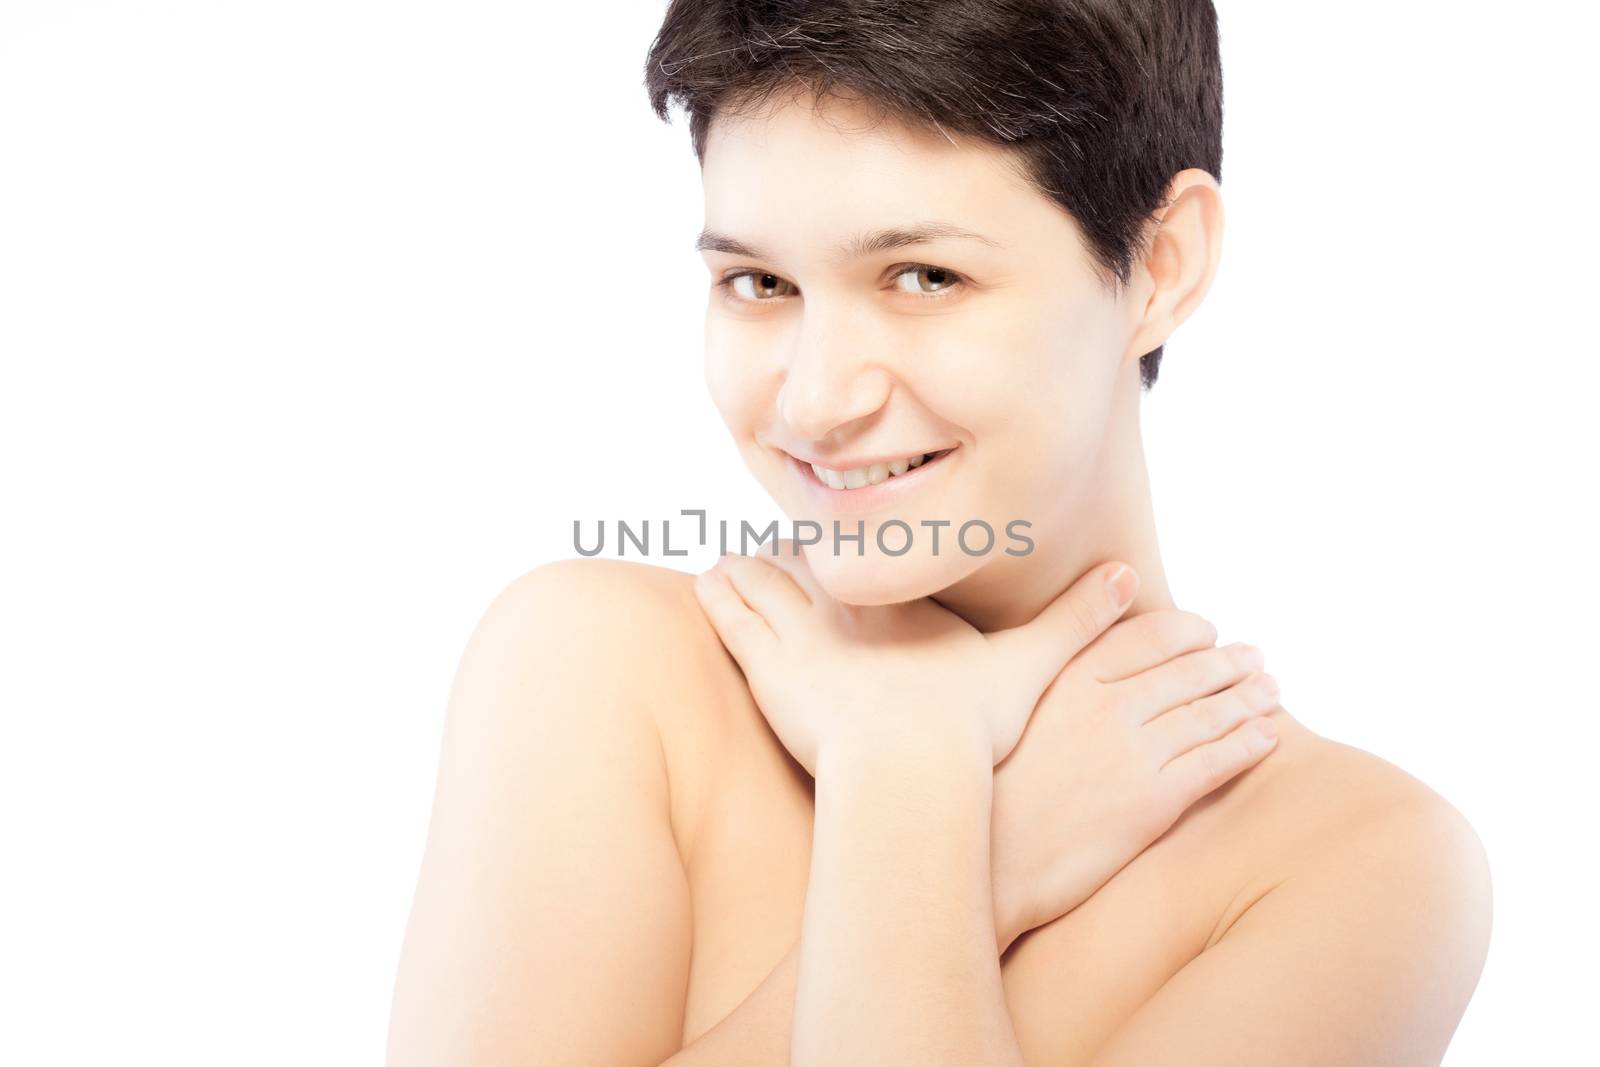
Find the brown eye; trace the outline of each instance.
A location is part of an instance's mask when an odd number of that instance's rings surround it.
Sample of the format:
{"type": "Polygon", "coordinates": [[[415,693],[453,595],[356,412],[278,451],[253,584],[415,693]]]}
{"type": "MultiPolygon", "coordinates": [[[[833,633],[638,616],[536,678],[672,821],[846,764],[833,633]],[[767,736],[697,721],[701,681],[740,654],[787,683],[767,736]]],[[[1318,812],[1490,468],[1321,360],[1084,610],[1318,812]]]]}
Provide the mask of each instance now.
{"type": "Polygon", "coordinates": [[[954,288],[961,280],[959,275],[943,268],[927,265],[917,265],[905,269],[896,276],[897,282],[901,279],[912,279],[909,285],[897,284],[897,290],[915,295],[934,295],[954,288]]]}
{"type": "Polygon", "coordinates": [[[752,301],[759,301],[790,294],[781,290],[783,286],[791,290],[794,286],[773,274],[764,272],[747,272],[729,277],[725,282],[740,299],[752,301]]]}

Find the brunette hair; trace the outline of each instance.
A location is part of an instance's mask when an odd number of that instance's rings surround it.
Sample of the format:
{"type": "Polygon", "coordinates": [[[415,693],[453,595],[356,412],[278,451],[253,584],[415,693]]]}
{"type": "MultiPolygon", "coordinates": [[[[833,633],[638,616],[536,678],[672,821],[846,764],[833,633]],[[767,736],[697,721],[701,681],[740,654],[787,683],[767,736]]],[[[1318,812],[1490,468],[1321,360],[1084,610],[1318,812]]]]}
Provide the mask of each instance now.
{"type": "MultiPolygon", "coordinates": [[[[1025,178],[1072,217],[1083,233],[1100,281],[1113,293],[1130,280],[1132,269],[1148,252],[1148,220],[1164,203],[1170,180],[1181,170],[1197,166],[1221,181],[1222,86],[1216,14],[1211,0],[672,0],[646,58],[645,83],[654,112],[668,123],[670,103],[679,102],[689,117],[692,146],[702,164],[710,122],[719,112],[738,113],[784,91],[807,87],[820,100],[835,92],[864,101],[879,113],[906,123],[974,137],[1012,149],[1025,178]]],[[[1142,387],[1154,386],[1163,349],[1159,347],[1140,359],[1142,387]]]]}

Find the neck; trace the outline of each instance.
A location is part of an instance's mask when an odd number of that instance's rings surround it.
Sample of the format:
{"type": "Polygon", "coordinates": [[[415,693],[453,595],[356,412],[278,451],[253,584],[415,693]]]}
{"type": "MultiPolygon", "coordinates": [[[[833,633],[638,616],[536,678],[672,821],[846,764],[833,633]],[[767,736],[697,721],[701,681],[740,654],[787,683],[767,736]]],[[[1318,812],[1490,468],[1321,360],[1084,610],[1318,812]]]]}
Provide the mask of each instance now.
{"type": "Polygon", "coordinates": [[[1093,567],[1115,559],[1135,569],[1140,583],[1134,600],[1120,619],[1175,607],[1159,553],[1147,468],[1139,425],[1139,398],[1136,390],[1122,394],[1125,410],[1118,412],[1111,425],[1121,428],[1108,439],[1088,478],[1063,500],[1057,513],[1028,532],[1036,544],[1028,556],[1002,556],[932,598],[985,633],[1020,625],[1030,620],[1093,567]]]}

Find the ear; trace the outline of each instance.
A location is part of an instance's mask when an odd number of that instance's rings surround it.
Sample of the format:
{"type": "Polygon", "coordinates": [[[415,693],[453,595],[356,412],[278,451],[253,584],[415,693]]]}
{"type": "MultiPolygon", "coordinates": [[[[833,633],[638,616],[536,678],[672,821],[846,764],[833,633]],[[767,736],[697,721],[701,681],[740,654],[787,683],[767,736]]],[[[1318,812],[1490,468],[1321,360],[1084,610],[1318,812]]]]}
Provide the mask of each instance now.
{"type": "Polygon", "coordinates": [[[1143,297],[1129,302],[1136,321],[1124,362],[1133,362],[1166,343],[1176,328],[1197,308],[1209,290],[1220,261],[1224,216],[1220,189],[1214,177],[1203,169],[1191,168],[1178,173],[1168,187],[1167,206],[1156,213],[1148,253],[1135,273],[1131,290],[1143,297]]]}

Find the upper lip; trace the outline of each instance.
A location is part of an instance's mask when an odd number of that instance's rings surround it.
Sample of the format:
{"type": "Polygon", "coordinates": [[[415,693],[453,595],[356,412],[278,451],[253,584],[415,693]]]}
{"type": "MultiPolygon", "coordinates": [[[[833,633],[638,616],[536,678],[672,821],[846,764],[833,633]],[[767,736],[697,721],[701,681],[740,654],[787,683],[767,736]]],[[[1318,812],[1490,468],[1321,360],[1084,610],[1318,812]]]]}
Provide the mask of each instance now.
{"type": "Polygon", "coordinates": [[[948,446],[920,451],[907,451],[884,454],[872,457],[824,460],[810,457],[794,452],[788,453],[805,463],[812,464],[836,471],[846,471],[881,464],[886,465],[890,463],[948,450],[948,446]]]}

